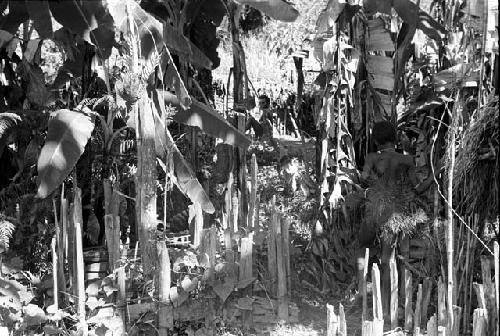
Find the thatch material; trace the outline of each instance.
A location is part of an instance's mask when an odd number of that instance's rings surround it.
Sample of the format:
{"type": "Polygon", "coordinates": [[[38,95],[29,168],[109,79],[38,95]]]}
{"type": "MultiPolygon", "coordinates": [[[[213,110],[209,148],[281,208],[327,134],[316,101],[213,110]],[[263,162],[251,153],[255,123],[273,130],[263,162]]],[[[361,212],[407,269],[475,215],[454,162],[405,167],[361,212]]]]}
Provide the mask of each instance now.
{"type": "Polygon", "coordinates": [[[401,234],[404,236],[411,235],[416,229],[418,224],[426,222],[429,219],[426,212],[426,205],[415,193],[409,186],[403,185],[399,185],[389,186],[385,184],[381,185],[376,183],[373,188],[367,194],[367,201],[365,207],[365,220],[378,228],[380,238],[387,242],[391,242],[396,235],[401,234]]]}
{"type": "Polygon", "coordinates": [[[427,204],[417,195],[409,185],[403,184],[388,185],[387,181],[381,180],[372,183],[371,187],[366,190],[366,193],[357,192],[346,196],[345,201],[346,208],[353,218],[362,213],[360,220],[361,223],[360,234],[361,239],[366,240],[369,236],[378,237],[387,242],[392,242],[395,236],[401,234],[404,236],[413,234],[419,225],[428,221],[429,217],[427,214],[428,208],[427,204]]]}
{"type": "Polygon", "coordinates": [[[498,212],[498,168],[499,142],[498,144],[499,131],[498,127],[499,115],[498,96],[475,113],[476,115],[464,132],[456,160],[454,175],[454,194],[462,214],[480,214],[480,221],[486,220],[493,221],[497,218],[498,212]],[[485,155],[489,150],[492,154],[487,159],[485,155]]]}

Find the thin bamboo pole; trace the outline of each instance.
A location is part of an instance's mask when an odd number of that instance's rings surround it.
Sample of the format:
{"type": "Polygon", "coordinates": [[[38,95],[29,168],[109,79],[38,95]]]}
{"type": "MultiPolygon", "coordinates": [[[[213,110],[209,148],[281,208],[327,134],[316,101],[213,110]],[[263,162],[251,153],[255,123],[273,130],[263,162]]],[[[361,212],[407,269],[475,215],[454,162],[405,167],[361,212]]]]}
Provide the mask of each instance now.
{"type": "Polygon", "coordinates": [[[453,178],[455,162],[455,139],[456,123],[454,119],[456,116],[456,112],[458,109],[457,105],[459,105],[460,93],[457,93],[457,97],[451,118],[450,136],[448,145],[449,153],[448,179],[447,194],[447,233],[446,237],[447,259],[447,330],[452,330],[454,321],[453,311],[454,295],[453,296],[454,288],[454,258],[453,260],[454,248],[453,221],[453,178]]]}
{"type": "MultiPolygon", "coordinates": [[[[495,290],[495,296],[496,300],[495,302],[496,306],[497,318],[500,316],[499,299],[500,301],[499,294],[500,296],[499,290],[500,282],[500,278],[499,280],[500,273],[499,269],[500,267],[499,262],[500,264],[499,257],[500,253],[499,249],[499,245],[497,241],[495,241],[494,244],[494,268],[495,290]]],[[[496,336],[500,336],[500,328],[497,323],[496,330],[496,336]]]]}
{"type": "MultiPolygon", "coordinates": [[[[54,307],[55,311],[58,311],[59,307],[59,302],[58,295],[59,291],[58,284],[58,263],[59,265],[58,258],[58,254],[56,250],[56,239],[55,235],[52,239],[51,243],[52,261],[52,270],[53,274],[52,275],[53,285],[54,307]]],[[[58,323],[60,322],[56,321],[56,325],[60,324],[58,323]]]]}

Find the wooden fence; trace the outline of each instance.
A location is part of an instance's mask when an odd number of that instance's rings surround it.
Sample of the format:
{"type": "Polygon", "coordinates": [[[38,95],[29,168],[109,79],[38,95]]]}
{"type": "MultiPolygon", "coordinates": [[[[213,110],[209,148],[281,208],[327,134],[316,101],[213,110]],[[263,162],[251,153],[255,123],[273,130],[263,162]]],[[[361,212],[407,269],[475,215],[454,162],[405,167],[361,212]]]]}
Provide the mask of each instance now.
{"type": "MultiPolygon", "coordinates": [[[[491,274],[491,260],[485,256],[481,256],[482,284],[473,283],[478,306],[473,310],[472,331],[470,327],[469,318],[462,318],[462,308],[457,306],[453,305],[453,324],[447,318],[446,284],[440,277],[437,282],[437,289],[433,291],[436,282],[428,278],[414,288],[413,274],[408,270],[404,269],[404,317],[400,320],[398,312],[400,299],[398,281],[398,274],[395,259],[391,257],[390,264],[390,296],[389,321],[383,319],[380,272],[377,264],[373,264],[371,273],[372,287],[372,310],[368,309],[367,279],[368,271],[368,262],[365,263],[364,272],[365,278],[362,288],[362,336],[403,335],[426,336],[456,336],[469,335],[471,331],[473,336],[489,336],[498,335],[499,331],[498,320],[498,290],[499,286],[498,271],[499,267],[498,252],[498,243],[495,242],[495,254],[494,263],[495,275],[493,281],[491,274]],[[429,317],[431,303],[436,307],[436,312],[429,317]],[[373,319],[367,319],[370,314],[373,319]]],[[[347,336],[347,329],[343,305],[339,304],[338,314],[335,313],[333,306],[327,304],[327,336],[347,336]]],[[[365,255],[367,261],[369,253],[368,248],[365,255]]]]}

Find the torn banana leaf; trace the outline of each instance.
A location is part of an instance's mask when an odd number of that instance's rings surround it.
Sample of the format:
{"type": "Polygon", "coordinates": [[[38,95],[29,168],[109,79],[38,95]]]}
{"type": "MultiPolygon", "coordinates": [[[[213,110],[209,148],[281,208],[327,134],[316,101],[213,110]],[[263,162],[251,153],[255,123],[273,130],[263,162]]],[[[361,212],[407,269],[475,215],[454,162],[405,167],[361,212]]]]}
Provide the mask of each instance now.
{"type": "Polygon", "coordinates": [[[154,109],[153,113],[154,115],[156,132],[155,145],[156,153],[158,157],[163,158],[168,154],[172,154],[170,157],[174,172],[174,182],[181,192],[187,196],[193,203],[198,203],[204,212],[210,213],[214,213],[215,209],[204,189],[198,180],[195,173],[192,169],[179,150],[159,114],[157,109],[154,109]]]}
{"type": "Polygon", "coordinates": [[[198,128],[205,133],[214,137],[221,139],[224,143],[244,149],[247,149],[251,142],[243,133],[230,124],[221,116],[217,112],[207,105],[200,102],[191,96],[192,102],[190,108],[185,110],[180,107],[180,103],[176,95],[162,90],[156,90],[156,92],[160,98],[159,101],[163,101],[167,105],[171,105],[177,108],[178,112],[173,117],[174,121],[198,128]]]}

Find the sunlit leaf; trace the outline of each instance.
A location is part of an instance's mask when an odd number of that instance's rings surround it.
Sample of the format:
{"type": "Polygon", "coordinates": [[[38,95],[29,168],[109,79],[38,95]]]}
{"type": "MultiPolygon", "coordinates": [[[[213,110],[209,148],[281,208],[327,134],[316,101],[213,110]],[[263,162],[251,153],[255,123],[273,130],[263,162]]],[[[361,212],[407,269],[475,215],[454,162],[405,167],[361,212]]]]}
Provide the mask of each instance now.
{"type": "Polygon", "coordinates": [[[238,2],[244,5],[249,5],[263,12],[274,19],[286,22],[292,22],[296,20],[299,15],[298,10],[291,4],[286,1],[282,0],[238,0],[238,2]]]}
{"type": "Polygon", "coordinates": [[[88,115],[82,112],[78,112],[64,109],[56,112],[53,118],[50,119],[48,125],[48,132],[45,144],[41,151],[38,163],[38,189],[37,196],[41,198],[45,198],[60,185],[69,174],[82,154],[94,128],[94,123],[88,115]]]}
{"type": "Polygon", "coordinates": [[[180,106],[179,100],[174,94],[161,90],[157,90],[158,97],[163,97],[163,101],[165,105],[171,105],[177,108],[177,112],[173,117],[174,120],[181,123],[198,128],[205,133],[214,137],[221,139],[224,143],[244,149],[248,148],[251,142],[243,133],[230,124],[221,116],[217,112],[207,105],[200,102],[192,97],[191,96],[192,102],[190,109],[183,110],[180,106]]]}
{"type": "Polygon", "coordinates": [[[175,180],[174,181],[181,192],[185,194],[193,203],[197,203],[201,205],[202,210],[208,213],[213,213],[215,209],[204,189],[197,179],[196,175],[177,147],[163,121],[160,117],[157,110],[154,108],[154,114],[156,131],[155,144],[157,154],[160,158],[164,158],[167,153],[172,155],[172,160],[175,180]]]}

